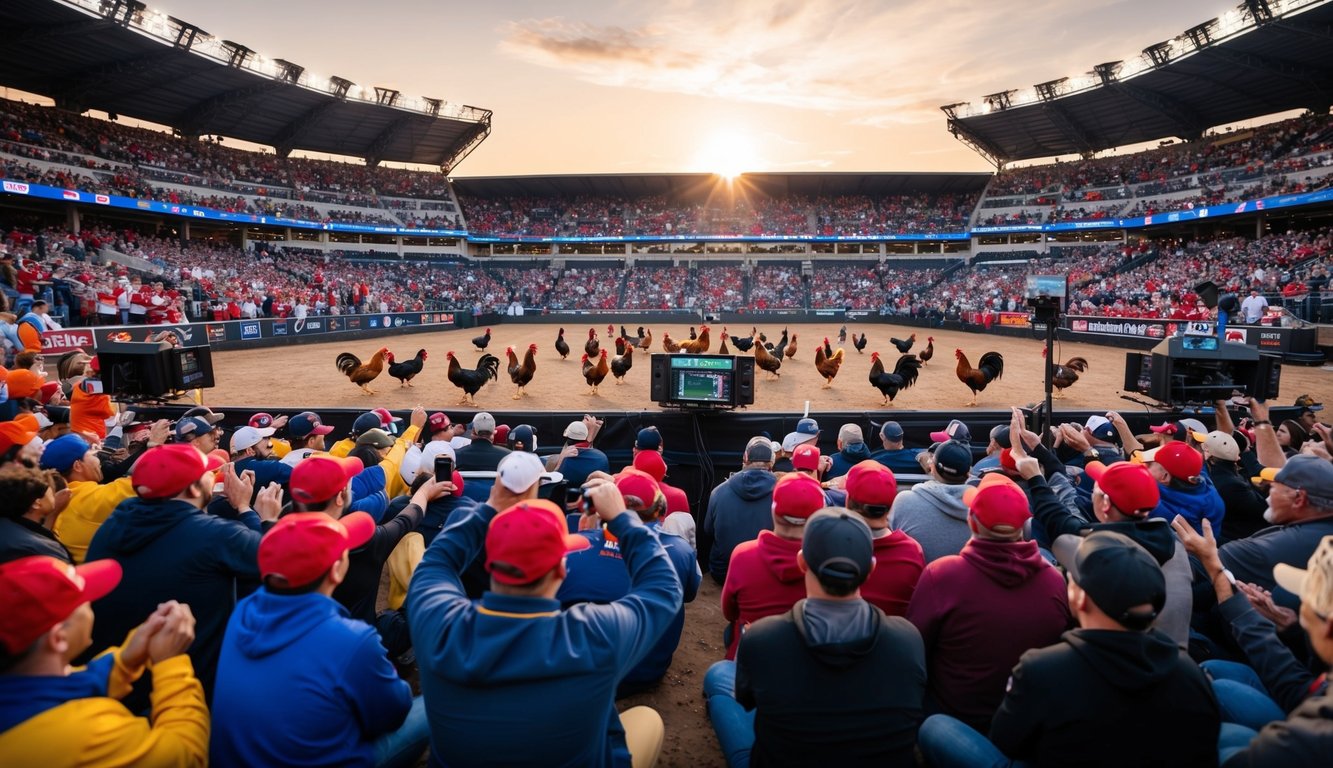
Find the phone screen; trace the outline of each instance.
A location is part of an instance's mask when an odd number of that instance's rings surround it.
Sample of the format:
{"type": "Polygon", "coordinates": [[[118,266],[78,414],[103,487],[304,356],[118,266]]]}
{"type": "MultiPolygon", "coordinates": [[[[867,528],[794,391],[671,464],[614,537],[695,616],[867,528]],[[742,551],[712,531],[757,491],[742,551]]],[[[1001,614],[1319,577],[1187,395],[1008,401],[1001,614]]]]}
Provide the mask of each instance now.
{"type": "Polygon", "coordinates": [[[434,477],[437,482],[452,482],[452,477],[454,465],[453,459],[448,456],[436,456],[434,463],[434,477]]]}

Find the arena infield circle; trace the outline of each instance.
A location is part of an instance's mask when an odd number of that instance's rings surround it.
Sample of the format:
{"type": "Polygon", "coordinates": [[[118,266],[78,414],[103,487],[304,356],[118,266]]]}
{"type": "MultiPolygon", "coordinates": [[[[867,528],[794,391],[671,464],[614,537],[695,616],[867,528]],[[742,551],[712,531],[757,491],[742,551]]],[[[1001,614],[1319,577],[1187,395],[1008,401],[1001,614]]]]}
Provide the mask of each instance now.
{"type": "MultiPolygon", "coordinates": [[[[421,404],[429,409],[463,413],[478,410],[551,412],[640,412],[660,409],[649,397],[649,356],[638,351],[622,385],[609,374],[593,396],[582,374],[580,361],[589,328],[597,328],[601,345],[615,355],[606,324],[564,325],[571,355],[563,361],[553,348],[560,325],[511,324],[494,326],[487,351],[500,359],[498,381],[487,383],[476,396],[477,407],[458,405],[463,393],[448,380],[446,352],[453,351],[464,367],[474,367],[481,354],[471,343],[485,328],[467,329],[213,353],[216,387],[203,391],[204,402],[212,407],[353,408],[385,407],[395,411],[421,404]],[[348,351],[366,362],[380,347],[387,347],[400,362],[412,358],[420,348],[428,352],[423,370],[407,388],[384,372],[370,384],[376,395],[365,394],[334,367],[336,355],[348,351]],[[537,344],[536,372],[521,401],[512,399],[516,389],[506,371],[506,346],[513,346],[518,357],[533,343],[537,344]]],[[[796,356],[784,361],[778,378],[756,369],[755,400],[749,412],[802,412],[808,400],[810,412],[860,411],[889,413],[905,410],[948,412],[1002,410],[1043,400],[1044,341],[1035,334],[1028,338],[938,330],[932,331],[885,324],[847,324],[845,359],[830,389],[814,366],[815,349],[827,335],[835,350],[840,323],[821,324],[769,324],[757,326],[775,344],[785,328],[796,336],[796,356]],[[934,336],[934,355],[922,369],[915,385],[899,393],[890,408],[868,380],[872,352],[878,352],[890,371],[900,355],[889,338],[905,339],[914,331],[918,337],[910,352],[925,350],[928,336],[934,336]],[[955,350],[960,348],[974,367],[985,352],[998,351],[1006,361],[1003,376],[978,393],[976,409],[966,407],[973,394],[957,377],[955,350]],[[862,354],[854,349],[850,338],[863,332],[869,337],[862,354]]],[[[1145,410],[1145,406],[1122,399],[1126,349],[1063,341],[1056,344],[1058,363],[1079,355],[1090,363],[1077,382],[1053,402],[1057,411],[1145,410]]],[[[1279,404],[1287,405],[1304,393],[1323,403],[1333,397],[1333,377],[1316,367],[1283,366],[1279,404]]],[[[688,324],[652,327],[652,354],[664,353],[661,342],[664,332],[677,341],[688,339],[688,324]]],[[[723,325],[711,325],[710,354],[718,352],[723,325]]],[[[728,326],[731,332],[748,334],[750,327],[728,326]]]]}

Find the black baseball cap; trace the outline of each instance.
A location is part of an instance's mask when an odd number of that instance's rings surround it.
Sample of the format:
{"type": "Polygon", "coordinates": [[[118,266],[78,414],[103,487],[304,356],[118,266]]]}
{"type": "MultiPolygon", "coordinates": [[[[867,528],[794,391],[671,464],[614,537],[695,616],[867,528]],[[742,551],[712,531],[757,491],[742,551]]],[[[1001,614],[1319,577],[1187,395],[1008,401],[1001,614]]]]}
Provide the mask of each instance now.
{"type": "Polygon", "coordinates": [[[1165,578],[1157,562],[1145,549],[1123,534],[1109,531],[1098,531],[1087,536],[1081,544],[1071,565],[1070,576],[1079,587],[1084,590],[1096,605],[1113,620],[1130,630],[1145,630],[1151,625],[1163,608],[1166,598],[1165,578]],[[1143,609],[1144,605],[1151,606],[1150,610],[1143,609]]]}

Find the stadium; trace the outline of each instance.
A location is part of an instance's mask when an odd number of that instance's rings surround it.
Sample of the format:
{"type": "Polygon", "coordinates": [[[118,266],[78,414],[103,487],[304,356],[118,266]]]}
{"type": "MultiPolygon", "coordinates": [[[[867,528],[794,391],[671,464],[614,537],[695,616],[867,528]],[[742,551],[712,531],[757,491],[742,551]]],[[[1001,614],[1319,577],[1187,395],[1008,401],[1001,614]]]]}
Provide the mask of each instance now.
{"type": "MultiPolygon", "coordinates": [[[[521,116],[312,73],[342,66],[335,51],[306,65],[261,55],[240,41],[244,26],[211,32],[134,0],[9,0],[0,10],[0,268],[10,424],[31,414],[39,431],[16,426],[3,463],[92,423],[89,439],[126,478],[151,430],[170,430],[175,443],[203,409],[226,417],[203,425],[231,462],[254,458],[250,434],[316,412],[333,436],[360,445],[366,413],[383,409],[390,443],[414,420],[468,425],[458,449],[500,425],[511,436],[522,424],[548,475],[540,496],[579,505],[559,469],[571,443],[595,443],[614,470],[637,465],[642,430],[653,429],[703,568],[711,561],[713,492],[748,463],[756,439],[794,474],[790,439],[816,418],[814,443],[825,458],[879,450],[889,422],[909,448],[938,450],[946,424],[961,419],[972,462],[999,467],[998,429],[1023,422],[1092,494],[1078,436],[1119,413],[1115,446],[1150,446],[1184,422],[1182,441],[1243,434],[1242,469],[1268,481],[1305,440],[1326,474],[1333,442],[1320,409],[1333,393],[1333,116],[1333,4],[1325,0],[1248,0],[1163,42],[1141,41],[1138,56],[1091,65],[1088,72],[941,106],[941,129],[995,168],[993,172],[765,172],[466,176],[467,160],[485,155],[493,130],[521,116]],[[1284,443],[1265,444],[1263,425],[1281,426],[1284,443]]],[[[704,693],[706,672],[738,629],[723,584],[704,577],[659,683],[616,699],[616,710],[650,706],[665,724],[662,765],[738,764],[704,693]]],[[[404,505],[414,489],[399,454],[377,477],[387,522],[395,487],[404,505]]],[[[372,618],[396,601],[387,550],[378,565],[372,618]]],[[[499,480],[496,469],[462,470],[468,498],[480,504],[499,480]]],[[[898,494],[939,479],[926,463],[894,472],[898,494]]],[[[416,695],[431,688],[408,650],[390,655],[416,695]]],[[[1044,533],[1022,537],[1056,561],[1044,533]]],[[[822,463],[814,478],[847,498],[822,463]]],[[[1296,654],[1312,670],[1321,660],[1304,646],[1296,654]]],[[[418,439],[417,461],[435,440],[418,439]]]]}

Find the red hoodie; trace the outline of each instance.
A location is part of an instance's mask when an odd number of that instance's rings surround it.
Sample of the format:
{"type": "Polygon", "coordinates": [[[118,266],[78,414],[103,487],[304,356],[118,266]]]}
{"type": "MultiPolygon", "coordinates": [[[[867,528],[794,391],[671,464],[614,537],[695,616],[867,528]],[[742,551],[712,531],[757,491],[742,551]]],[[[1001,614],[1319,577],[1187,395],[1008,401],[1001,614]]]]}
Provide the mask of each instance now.
{"type": "Polygon", "coordinates": [[[891,616],[905,616],[914,591],[924,568],[924,559],[922,547],[917,541],[902,531],[892,531],[889,535],[874,539],[875,568],[860,589],[861,597],[891,616]]]}
{"type": "Polygon", "coordinates": [[[988,733],[991,718],[1004,697],[1009,674],[1025,651],[1054,644],[1072,624],[1063,575],[1040,556],[1036,542],[1003,542],[971,538],[958,555],[939,558],[924,568],[905,617],[919,629],[926,649],[928,668],[927,708],[952,715],[988,733]]]}
{"type": "Polygon", "coordinates": [[[801,547],[801,541],[781,538],[771,531],[762,531],[757,539],[742,543],[733,550],[721,596],[722,611],[725,618],[734,624],[726,659],[734,659],[742,630],[749,624],[761,618],[786,612],[798,601],[806,597],[804,576],[797,566],[796,556],[801,547]]]}

